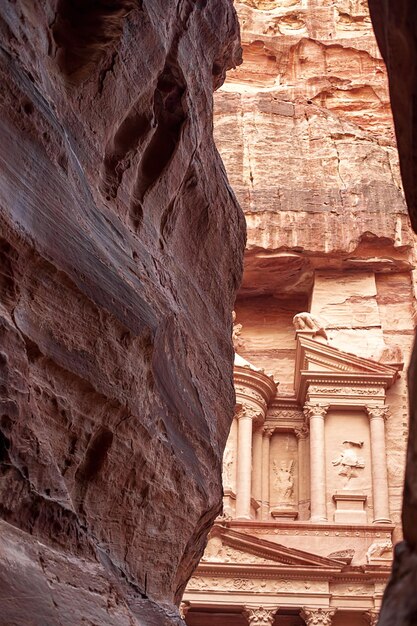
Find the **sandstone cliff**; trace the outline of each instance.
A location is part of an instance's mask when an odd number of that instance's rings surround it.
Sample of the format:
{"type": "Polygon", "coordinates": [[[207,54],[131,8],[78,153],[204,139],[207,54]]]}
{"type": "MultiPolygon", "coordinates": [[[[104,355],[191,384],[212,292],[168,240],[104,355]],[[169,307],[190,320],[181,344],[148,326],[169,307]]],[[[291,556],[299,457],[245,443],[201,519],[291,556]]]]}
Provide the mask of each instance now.
{"type": "Polygon", "coordinates": [[[226,70],[241,62],[237,20],[230,0],[85,2],[65,0],[2,2],[1,31],[0,252],[1,411],[0,428],[0,588],[2,625],[167,624],[180,622],[176,608],[184,587],[204,548],[206,534],[221,505],[221,459],[234,404],[232,381],[231,310],[240,277],[245,225],[212,139],[212,91],[223,83],[226,70]]]}

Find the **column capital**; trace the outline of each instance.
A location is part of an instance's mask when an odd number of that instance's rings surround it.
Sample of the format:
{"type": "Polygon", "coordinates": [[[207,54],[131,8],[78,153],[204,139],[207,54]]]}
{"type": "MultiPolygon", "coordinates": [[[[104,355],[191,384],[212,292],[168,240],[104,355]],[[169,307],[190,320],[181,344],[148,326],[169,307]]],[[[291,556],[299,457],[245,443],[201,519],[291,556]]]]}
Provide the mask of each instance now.
{"type": "Polygon", "coordinates": [[[329,408],[328,404],[308,402],[304,405],[303,412],[307,419],[311,419],[313,417],[319,417],[324,418],[327,413],[329,408]]]}
{"type": "Polygon", "coordinates": [[[272,436],[275,431],[275,427],[265,426],[263,428],[263,434],[264,436],[269,438],[272,437],[272,436]]]}
{"type": "Polygon", "coordinates": [[[179,608],[179,612],[182,619],[184,620],[188,612],[191,607],[191,602],[189,601],[181,601],[179,608]]]}
{"type": "Polygon", "coordinates": [[[294,428],[294,432],[296,437],[298,440],[307,438],[309,434],[309,428],[307,423],[303,423],[302,425],[294,428]]]}
{"type": "Polygon", "coordinates": [[[370,626],[377,626],[378,621],[379,617],[379,613],[376,609],[367,610],[364,614],[365,619],[370,626]]]}
{"type": "Polygon", "coordinates": [[[381,418],[385,420],[387,419],[389,412],[389,407],[385,405],[382,406],[378,405],[367,405],[366,408],[367,413],[369,418],[372,419],[379,419],[381,418]]]}
{"type": "Polygon", "coordinates": [[[336,609],[324,608],[308,608],[304,607],[300,613],[301,617],[305,622],[307,626],[331,626],[332,622],[332,619],[336,612],[336,609]]]}
{"type": "Polygon", "coordinates": [[[237,420],[244,419],[248,419],[255,420],[259,419],[263,417],[262,413],[255,407],[248,404],[243,404],[238,409],[234,416],[237,420]]]}
{"type": "Polygon", "coordinates": [[[279,607],[265,607],[261,606],[257,607],[251,606],[244,606],[244,615],[248,620],[248,626],[272,626],[275,618],[276,613],[279,607]]]}

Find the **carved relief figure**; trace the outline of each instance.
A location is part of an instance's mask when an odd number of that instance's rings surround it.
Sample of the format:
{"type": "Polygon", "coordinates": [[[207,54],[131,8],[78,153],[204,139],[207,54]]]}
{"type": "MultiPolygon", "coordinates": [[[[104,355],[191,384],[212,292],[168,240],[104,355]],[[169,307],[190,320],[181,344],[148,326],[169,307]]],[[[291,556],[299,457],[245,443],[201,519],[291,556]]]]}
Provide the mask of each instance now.
{"type": "Polygon", "coordinates": [[[343,443],[344,449],[337,458],[332,461],[333,466],[340,466],[339,469],[338,474],[346,478],[344,485],[344,488],[348,488],[352,478],[356,478],[358,476],[357,469],[362,469],[366,466],[363,458],[359,457],[355,448],[363,448],[363,441],[357,442],[346,440],[343,443]]]}
{"type": "Polygon", "coordinates": [[[291,502],[294,497],[294,461],[292,460],[288,463],[282,460],[278,466],[277,460],[273,462],[273,471],[275,476],[274,483],[275,490],[280,502],[291,502]]]}
{"type": "Polygon", "coordinates": [[[236,321],[236,314],[233,310],[232,315],[233,324],[232,337],[233,346],[236,352],[239,347],[243,347],[244,343],[241,337],[240,337],[242,329],[242,324],[235,323],[236,321]]]}
{"type": "Polygon", "coordinates": [[[224,453],[223,460],[223,465],[222,478],[224,487],[232,487],[232,476],[233,470],[234,456],[233,449],[227,446],[224,453]]]}

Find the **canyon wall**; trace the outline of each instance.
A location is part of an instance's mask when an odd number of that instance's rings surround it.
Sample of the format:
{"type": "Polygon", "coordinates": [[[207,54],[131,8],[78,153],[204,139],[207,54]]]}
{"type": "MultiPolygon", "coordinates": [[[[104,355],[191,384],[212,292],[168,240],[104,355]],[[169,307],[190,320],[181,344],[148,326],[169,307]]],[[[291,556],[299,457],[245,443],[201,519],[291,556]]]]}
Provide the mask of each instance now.
{"type": "Polygon", "coordinates": [[[1,11],[0,180],[0,331],[1,335],[0,500],[0,569],[1,625],[180,624],[177,606],[187,580],[202,554],[208,529],[221,508],[221,460],[235,401],[232,380],[231,310],[240,280],[245,235],[244,218],[228,183],[212,135],[212,92],[222,84],[226,70],[241,62],[238,22],[230,0],[99,2],[44,0],[37,2],[3,2],[1,11]]]}
{"type": "MultiPolygon", "coordinates": [[[[402,178],[410,216],[414,230],[417,231],[417,193],[416,172],[417,168],[416,141],[417,124],[415,117],[416,102],[415,97],[417,74],[416,70],[417,54],[416,36],[417,32],[417,8],[413,0],[369,0],[372,19],[379,45],[387,65],[392,108],[397,138],[402,178]]],[[[415,583],[417,572],[417,533],[416,529],[417,505],[417,342],[414,347],[408,374],[410,418],[402,520],[405,541],[398,545],[396,550],[391,581],[386,590],[381,613],[380,626],[413,626],[417,620],[417,601],[415,591],[415,583]]]]}

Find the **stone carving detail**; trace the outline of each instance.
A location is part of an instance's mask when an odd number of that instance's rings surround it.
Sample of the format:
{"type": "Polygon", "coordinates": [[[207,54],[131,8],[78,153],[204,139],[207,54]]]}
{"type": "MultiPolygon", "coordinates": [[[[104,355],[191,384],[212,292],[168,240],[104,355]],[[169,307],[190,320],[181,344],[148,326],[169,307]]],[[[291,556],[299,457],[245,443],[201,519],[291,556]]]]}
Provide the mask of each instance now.
{"type": "Polygon", "coordinates": [[[240,563],[255,564],[275,564],[276,562],[271,559],[267,559],[259,556],[244,552],[223,544],[221,538],[217,536],[214,536],[209,539],[207,546],[201,561],[206,562],[240,563]]]}
{"type": "Polygon", "coordinates": [[[351,478],[355,478],[359,475],[356,470],[365,468],[365,463],[362,457],[358,456],[356,448],[363,448],[363,441],[358,442],[347,440],[343,442],[344,449],[337,458],[332,461],[333,466],[338,466],[339,468],[338,474],[346,478],[343,489],[349,489],[351,478]]]}
{"type": "Polygon", "coordinates": [[[327,339],[327,334],[323,324],[321,320],[317,317],[308,312],[302,312],[295,315],[293,319],[293,324],[296,330],[303,331],[313,331],[313,336],[320,335],[327,339]]]}
{"type": "MultiPolygon", "coordinates": [[[[284,580],[281,578],[277,580],[269,579],[229,578],[193,576],[190,580],[186,589],[200,591],[236,591],[260,593],[271,593],[282,592],[303,593],[311,587],[309,581],[293,580],[284,580]]],[[[325,593],[329,590],[326,582],[316,581],[313,586],[318,593],[325,593]]]]}
{"type": "Polygon", "coordinates": [[[330,405],[319,403],[313,403],[309,402],[305,404],[303,411],[306,418],[309,419],[315,416],[323,417],[324,418],[328,411],[330,405]]]}
{"type": "Polygon", "coordinates": [[[370,545],[367,551],[366,556],[367,562],[370,563],[375,559],[379,559],[390,560],[392,557],[393,544],[392,544],[391,540],[386,540],[388,541],[380,542],[376,541],[370,545]]]}
{"type": "Polygon", "coordinates": [[[282,461],[279,463],[276,461],[273,462],[274,486],[278,502],[283,503],[292,503],[294,499],[294,460],[287,461],[282,461]]]}
{"type": "Polygon", "coordinates": [[[376,396],[374,395],[383,396],[384,394],[384,388],[354,387],[337,387],[315,386],[309,386],[309,393],[316,394],[327,395],[348,395],[371,396],[376,396]]]}
{"type": "Polygon", "coordinates": [[[236,419],[244,418],[248,417],[252,419],[257,419],[262,417],[262,413],[260,409],[249,404],[245,403],[245,404],[241,405],[239,409],[235,414],[236,419]]]}
{"type": "Polygon", "coordinates": [[[191,607],[191,605],[190,601],[182,601],[180,604],[179,608],[179,612],[182,619],[185,620],[185,618],[188,612],[191,607]]]}
{"type": "Polygon", "coordinates": [[[304,423],[304,424],[295,428],[294,431],[297,438],[298,439],[305,439],[308,437],[309,433],[309,429],[308,424],[304,423]]]}
{"type": "Polygon", "coordinates": [[[227,445],[223,457],[223,464],[222,479],[224,487],[231,487],[232,485],[233,472],[234,458],[234,452],[232,448],[227,445]]]}
{"type": "Polygon", "coordinates": [[[372,609],[364,613],[364,616],[366,620],[370,626],[377,626],[377,625],[379,618],[379,613],[376,609],[372,609]]]}
{"type": "Polygon", "coordinates": [[[260,625],[271,626],[273,624],[278,607],[272,608],[266,608],[261,606],[254,608],[246,606],[244,612],[245,617],[248,619],[248,625],[251,626],[262,626],[260,625]]]}
{"type": "Polygon", "coordinates": [[[388,406],[372,406],[370,405],[366,407],[368,415],[370,419],[376,418],[380,418],[387,419],[388,415],[388,406]]]}
{"type": "Polygon", "coordinates": [[[351,549],[344,549],[346,550],[335,551],[328,555],[328,559],[329,558],[337,560],[340,560],[349,564],[352,560],[355,553],[355,550],[351,549]]]}
{"type": "Polygon", "coordinates": [[[307,626],[331,626],[332,622],[332,619],[337,610],[325,608],[317,608],[311,609],[307,608],[303,608],[300,614],[302,618],[305,622],[307,626]]]}
{"type": "Polygon", "coordinates": [[[275,428],[273,427],[265,426],[263,429],[263,435],[267,437],[272,437],[273,433],[275,432],[275,428]]]}
{"type": "Polygon", "coordinates": [[[233,326],[232,333],[232,340],[234,349],[236,352],[239,348],[244,346],[244,342],[242,338],[241,339],[242,324],[240,324],[236,323],[236,314],[234,310],[232,313],[233,326]]]}

